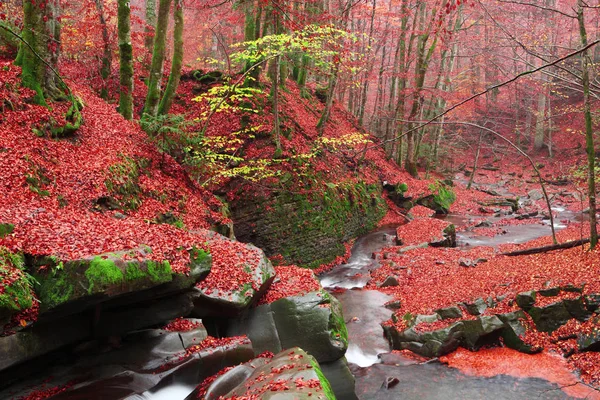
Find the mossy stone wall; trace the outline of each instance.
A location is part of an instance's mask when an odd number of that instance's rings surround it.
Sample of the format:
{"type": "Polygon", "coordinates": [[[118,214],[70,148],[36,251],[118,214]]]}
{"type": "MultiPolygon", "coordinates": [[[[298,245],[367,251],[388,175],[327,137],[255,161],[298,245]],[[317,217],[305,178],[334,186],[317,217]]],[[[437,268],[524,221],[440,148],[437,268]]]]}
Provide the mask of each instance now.
{"type": "Polygon", "coordinates": [[[282,191],[266,198],[245,196],[230,204],[236,239],[245,242],[249,242],[263,249],[268,256],[281,254],[286,263],[313,268],[330,261],[345,252],[344,242],[368,232],[374,228],[387,211],[387,207],[383,199],[380,185],[369,185],[362,183],[328,184],[325,189],[309,191],[305,194],[282,191]]]}

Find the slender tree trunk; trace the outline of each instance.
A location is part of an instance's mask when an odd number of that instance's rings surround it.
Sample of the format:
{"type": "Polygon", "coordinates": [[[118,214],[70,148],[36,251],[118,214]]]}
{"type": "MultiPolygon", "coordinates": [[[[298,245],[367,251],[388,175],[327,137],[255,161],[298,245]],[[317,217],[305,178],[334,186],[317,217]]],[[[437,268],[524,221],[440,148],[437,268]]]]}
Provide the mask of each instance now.
{"type": "Polygon", "coordinates": [[[23,4],[24,16],[22,37],[29,45],[21,45],[16,63],[22,67],[21,81],[24,86],[36,91],[35,103],[47,106],[46,100],[59,98],[64,95],[57,87],[56,77],[52,69],[56,70],[59,52],[60,38],[60,26],[57,21],[58,6],[54,0],[48,0],[45,5],[33,0],[25,0],[23,4]]]}
{"type": "MultiPolygon", "coordinates": [[[[586,139],[586,148],[588,163],[588,192],[590,223],[590,248],[594,249],[598,242],[598,238],[596,212],[596,196],[595,173],[595,159],[594,136],[592,121],[590,99],[589,62],[589,53],[587,50],[581,53],[582,65],[582,81],[584,97],[584,108],[586,139]]],[[[578,0],[578,5],[577,16],[582,46],[586,47],[588,43],[584,14],[584,4],[583,0],[578,0]]]]}
{"type": "Polygon", "coordinates": [[[153,46],[153,53],[148,86],[148,91],[144,108],[143,113],[153,117],[157,116],[161,90],[161,85],[163,74],[165,55],[165,46],[168,24],[168,18],[172,0],[160,0],[157,24],[153,46]]]}
{"type": "Polygon", "coordinates": [[[174,9],[174,29],[173,36],[174,40],[173,45],[174,51],[169,79],[162,99],[159,106],[158,113],[159,115],[167,114],[170,110],[176,91],[180,81],[184,52],[183,46],[184,14],[184,7],[183,0],[175,0],[174,9]]]}
{"type": "Polygon", "coordinates": [[[468,190],[470,190],[474,181],[474,177],[475,177],[479,159],[483,135],[483,131],[481,132],[480,133],[474,162],[473,169],[468,184],[466,188],[468,190]]]}
{"type": "Polygon", "coordinates": [[[131,120],[133,117],[133,90],[134,86],[133,73],[133,57],[130,26],[130,0],[118,0],[118,36],[120,60],[120,85],[119,110],[125,119],[131,120]]]}
{"type": "Polygon", "coordinates": [[[153,50],[154,35],[156,26],[156,0],[145,0],[145,20],[146,24],[144,30],[145,37],[144,42],[147,53],[147,55],[151,55],[153,50]]]}
{"type": "Polygon", "coordinates": [[[545,120],[546,100],[545,87],[543,87],[541,92],[538,95],[538,104],[536,116],[536,124],[534,140],[534,148],[537,152],[542,149],[544,144],[545,120]]]}
{"type": "Polygon", "coordinates": [[[109,96],[107,86],[107,81],[111,74],[112,54],[110,47],[110,38],[103,8],[103,0],[95,0],[95,3],[98,14],[98,16],[102,31],[103,45],[103,52],[100,70],[100,75],[102,79],[102,86],[100,94],[103,99],[107,100],[109,96]]]}

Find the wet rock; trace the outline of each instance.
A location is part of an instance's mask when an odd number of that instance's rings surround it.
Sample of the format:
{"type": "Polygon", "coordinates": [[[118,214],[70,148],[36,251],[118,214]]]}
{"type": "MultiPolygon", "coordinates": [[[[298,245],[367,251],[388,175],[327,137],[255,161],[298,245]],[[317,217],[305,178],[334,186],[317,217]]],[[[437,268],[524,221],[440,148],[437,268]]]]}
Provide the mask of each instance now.
{"type": "Polygon", "coordinates": [[[247,335],[250,339],[257,354],[267,351],[275,353],[291,347],[300,347],[316,357],[319,362],[329,362],[336,361],[344,355],[348,345],[347,332],[340,304],[337,299],[324,291],[315,291],[302,296],[283,298],[269,304],[265,304],[248,310],[238,318],[231,320],[227,330],[227,336],[247,335]]]}
{"type": "MultiPolygon", "coordinates": [[[[211,393],[211,397],[206,396],[205,399],[228,398],[247,398],[303,400],[320,398],[335,399],[333,391],[315,359],[300,348],[293,348],[277,355],[265,364],[252,368],[252,373],[240,384],[236,385],[233,389],[225,393],[221,392],[228,387],[222,383],[225,379],[232,385],[250,370],[230,372],[220,378],[219,382],[215,381],[208,389],[208,393],[211,393]],[[285,390],[273,392],[272,387],[282,387],[285,386],[285,390]],[[221,384],[219,388],[215,383],[221,384]]],[[[193,393],[186,399],[197,399],[197,393],[193,393]]]]}
{"type": "Polygon", "coordinates": [[[400,381],[398,378],[394,377],[389,377],[383,382],[382,387],[382,388],[386,389],[390,389],[397,385],[400,381]]]}
{"type": "Polygon", "coordinates": [[[535,303],[536,296],[536,292],[534,291],[527,291],[529,292],[524,292],[517,294],[516,298],[516,302],[519,307],[526,311],[528,311],[535,303]]]}
{"type": "Polygon", "coordinates": [[[320,363],[321,370],[329,382],[334,393],[337,399],[358,400],[355,390],[355,379],[348,365],[347,358],[343,357],[336,361],[328,363],[320,363]]]}
{"type": "MultiPolygon", "coordinates": [[[[59,320],[49,324],[39,324],[27,329],[9,336],[0,337],[0,369],[4,373],[5,370],[27,361],[65,346],[87,338],[91,335],[91,325],[89,319],[81,316],[74,318],[70,318],[67,320],[59,320]]],[[[5,383],[8,379],[3,374],[5,383]]]]}
{"type": "Polygon", "coordinates": [[[386,308],[393,311],[398,310],[401,308],[401,304],[400,300],[392,300],[394,301],[387,302],[385,305],[386,308]]]}
{"type": "Polygon", "coordinates": [[[591,332],[577,334],[577,343],[580,351],[600,351],[600,319],[596,317],[596,322],[594,327],[591,332]]]}
{"type": "Polygon", "coordinates": [[[581,322],[586,321],[593,315],[587,308],[583,297],[580,297],[576,299],[564,299],[563,302],[566,309],[571,316],[581,322]]]}
{"type": "Polygon", "coordinates": [[[105,337],[115,335],[121,335],[136,330],[149,327],[181,316],[185,316],[189,315],[193,308],[193,301],[191,293],[182,293],[184,294],[154,300],[137,304],[127,307],[118,307],[100,312],[93,333],[97,337],[105,337]]]}
{"type": "MultiPolygon", "coordinates": [[[[538,211],[535,211],[533,212],[521,214],[515,217],[516,220],[523,220],[532,218],[538,216],[538,211]]],[[[526,206],[525,204],[522,205],[526,206]]]]}
{"type": "Polygon", "coordinates": [[[396,276],[390,275],[378,286],[381,287],[394,287],[399,286],[398,278],[396,276]]]}
{"type": "Polygon", "coordinates": [[[459,318],[463,316],[462,312],[459,307],[454,306],[450,306],[452,307],[442,308],[434,311],[438,314],[442,320],[445,319],[454,319],[459,318]]]}
{"type": "Polygon", "coordinates": [[[560,292],[561,291],[560,287],[552,287],[554,288],[549,288],[538,290],[540,291],[536,292],[542,296],[548,297],[552,297],[557,296],[560,292]]]}
{"type": "Polygon", "coordinates": [[[428,244],[432,247],[452,247],[450,248],[456,247],[456,230],[455,225],[451,224],[445,228],[442,232],[442,238],[431,242],[428,244]]]}
{"type": "Polygon", "coordinates": [[[60,394],[55,395],[52,399],[113,399],[145,397],[144,393],[164,384],[186,377],[192,376],[200,382],[205,378],[214,374],[225,367],[239,364],[253,358],[254,354],[249,340],[241,338],[223,342],[210,342],[203,345],[202,341],[207,337],[206,330],[201,325],[194,329],[186,332],[171,332],[159,329],[140,331],[130,334],[123,339],[118,348],[111,349],[99,348],[80,355],[75,363],[67,367],[60,365],[40,376],[27,381],[22,379],[16,384],[0,394],[0,398],[9,398],[27,395],[43,382],[47,387],[58,386],[74,380],[79,382],[60,394]],[[186,350],[183,343],[196,343],[186,350]]]}
{"type": "Polygon", "coordinates": [[[534,201],[540,200],[544,198],[543,194],[540,190],[536,189],[533,189],[528,192],[528,197],[534,201]]]}
{"type": "Polygon", "coordinates": [[[148,246],[133,250],[109,253],[75,260],[61,260],[56,257],[47,257],[37,258],[30,261],[33,265],[33,275],[39,284],[36,291],[40,301],[40,319],[54,318],[83,311],[101,303],[117,299],[124,304],[123,296],[132,303],[167,294],[179,292],[193,285],[209,273],[212,261],[210,255],[194,249],[190,249],[190,275],[173,273],[168,261],[158,262],[151,260],[148,256],[152,251],[148,246]]]}
{"type": "Polygon", "coordinates": [[[519,310],[520,311],[496,315],[504,324],[504,326],[500,332],[500,335],[503,339],[504,344],[508,347],[521,352],[532,354],[539,352],[543,349],[539,347],[534,347],[526,343],[523,339],[527,335],[527,330],[523,322],[525,320],[526,316],[523,311],[519,310]]]}
{"type": "MultiPolygon", "coordinates": [[[[271,263],[262,251],[251,244],[246,244],[248,250],[260,253],[259,261],[251,264],[247,263],[245,267],[251,276],[251,282],[245,282],[238,287],[230,290],[223,290],[216,288],[195,288],[194,309],[192,315],[199,318],[210,317],[230,317],[238,315],[258,300],[268,289],[275,278],[275,271],[271,263]]],[[[227,240],[222,235],[220,240],[227,240]]]]}
{"type": "Polygon", "coordinates": [[[270,359],[266,358],[258,358],[243,364],[239,365],[219,376],[210,385],[206,391],[204,398],[206,400],[217,400],[244,383],[254,372],[256,368],[261,367],[269,363],[270,359]]]}
{"type": "Polygon", "coordinates": [[[462,322],[463,338],[461,342],[461,345],[472,351],[478,350],[482,346],[496,340],[504,326],[503,322],[496,316],[481,316],[474,320],[466,320],[462,322]]]}
{"type": "Polygon", "coordinates": [[[466,309],[468,313],[475,316],[480,315],[485,312],[488,306],[485,301],[481,298],[477,298],[473,303],[462,303],[466,309]]]}
{"type": "Polygon", "coordinates": [[[591,312],[597,312],[600,308],[600,294],[591,294],[584,297],[586,305],[586,308],[591,312]]]}
{"type": "Polygon", "coordinates": [[[557,329],[561,326],[565,324],[571,319],[571,315],[568,311],[563,301],[559,301],[546,306],[538,307],[533,306],[526,311],[531,317],[539,331],[550,333],[557,329]]]}
{"type": "Polygon", "coordinates": [[[468,268],[474,267],[473,268],[477,266],[477,264],[474,260],[465,258],[459,258],[458,262],[460,266],[468,268]]]}
{"type": "Polygon", "coordinates": [[[580,286],[575,286],[571,284],[570,284],[560,287],[561,290],[566,292],[575,293],[583,293],[583,292],[585,285],[586,284],[584,284],[580,286]]]}
{"type": "Polygon", "coordinates": [[[474,226],[477,228],[488,227],[493,227],[494,225],[491,221],[485,220],[481,222],[480,222],[474,226]]]}

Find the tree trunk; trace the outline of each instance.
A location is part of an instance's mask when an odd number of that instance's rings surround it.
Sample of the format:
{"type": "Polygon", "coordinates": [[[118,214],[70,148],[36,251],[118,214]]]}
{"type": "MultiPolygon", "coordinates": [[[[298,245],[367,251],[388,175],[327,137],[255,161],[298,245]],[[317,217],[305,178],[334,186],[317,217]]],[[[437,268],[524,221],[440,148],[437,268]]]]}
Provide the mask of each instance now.
{"type": "Polygon", "coordinates": [[[32,0],[25,0],[23,4],[24,16],[22,37],[28,45],[21,45],[16,63],[22,67],[22,73],[21,78],[23,86],[30,88],[36,92],[35,103],[47,106],[46,99],[56,99],[65,96],[57,87],[55,72],[57,66],[60,44],[60,26],[57,21],[58,6],[56,0],[48,0],[42,8],[39,3],[32,0]]]}
{"type": "Polygon", "coordinates": [[[148,55],[152,54],[153,48],[154,36],[156,25],[156,0],[145,0],[145,20],[146,24],[144,30],[145,37],[144,42],[146,50],[148,55]]]}
{"type": "Polygon", "coordinates": [[[173,34],[174,42],[174,51],[170,75],[163,97],[159,106],[158,113],[162,115],[168,113],[171,107],[180,79],[184,53],[183,44],[184,14],[184,7],[183,0],[175,0],[174,9],[174,30],[173,34]]]}
{"type": "MultiPolygon", "coordinates": [[[[598,242],[598,238],[596,214],[596,198],[595,175],[595,155],[593,129],[591,112],[590,97],[589,64],[589,53],[587,50],[581,53],[582,65],[582,82],[584,97],[584,110],[586,137],[586,148],[588,163],[588,195],[590,214],[590,248],[594,249],[598,242]]],[[[586,47],[588,43],[584,15],[584,4],[583,0],[578,0],[578,4],[577,17],[579,25],[580,35],[582,46],[586,47]]]]}
{"type": "Polygon", "coordinates": [[[120,60],[120,86],[119,111],[125,119],[130,120],[133,118],[133,90],[134,86],[133,73],[133,59],[130,24],[130,1],[126,0],[118,0],[118,36],[120,60]]]}
{"type": "Polygon", "coordinates": [[[98,14],[98,16],[102,31],[103,45],[103,53],[101,62],[100,73],[102,80],[102,86],[100,94],[103,99],[107,100],[109,96],[107,86],[107,81],[111,73],[112,55],[110,47],[110,38],[103,8],[103,0],[95,0],[95,3],[98,14]]]}
{"type": "Polygon", "coordinates": [[[153,53],[148,86],[148,92],[144,108],[143,113],[153,117],[157,116],[161,89],[161,85],[163,74],[165,55],[165,46],[168,23],[168,17],[172,0],[160,0],[159,5],[159,10],[157,24],[153,46],[153,53]]]}
{"type": "Polygon", "coordinates": [[[544,144],[544,136],[545,126],[544,122],[545,118],[546,100],[545,88],[544,86],[538,96],[538,106],[536,116],[536,124],[534,140],[534,148],[537,152],[542,149],[544,144]]]}

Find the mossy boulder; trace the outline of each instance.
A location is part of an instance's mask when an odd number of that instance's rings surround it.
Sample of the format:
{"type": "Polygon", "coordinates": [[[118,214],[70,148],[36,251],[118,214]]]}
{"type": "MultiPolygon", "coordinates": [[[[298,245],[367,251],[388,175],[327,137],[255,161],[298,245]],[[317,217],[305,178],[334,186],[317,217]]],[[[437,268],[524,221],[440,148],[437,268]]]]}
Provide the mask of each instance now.
{"type": "Polygon", "coordinates": [[[374,228],[387,211],[387,206],[382,196],[382,190],[380,185],[346,182],[335,184],[329,184],[324,187],[310,188],[304,193],[300,193],[296,190],[286,190],[261,196],[253,192],[241,192],[239,198],[229,204],[235,228],[235,235],[240,241],[254,244],[263,249],[268,256],[281,255],[287,265],[296,265],[312,268],[330,262],[346,252],[343,243],[370,231],[374,228]]]}
{"type": "Polygon", "coordinates": [[[434,323],[442,319],[436,314],[428,316],[418,316],[409,322],[409,327],[399,331],[395,325],[383,325],[384,333],[388,339],[393,349],[398,350],[406,349],[426,357],[438,357],[456,350],[459,346],[475,351],[484,345],[497,340],[501,330],[504,326],[503,322],[496,316],[480,316],[474,319],[454,321],[449,320],[445,326],[430,330],[426,327],[418,325],[434,323]]]}
{"type": "Polygon", "coordinates": [[[348,345],[348,335],[340,303],[337,299],[321,289],[301,296],[288,297],[280,299],[269,304],[265,304],[249,310],[240,317],[232,321],[228,329],[228,335],[238,335],[243,334],[249,337],[257,354],[265,351],[278,352],[285,349],[298,346],[303,348],[320,362],[331,362],[339,359],[344,355],[348,345]]]}
{"type": "Polygon", "coordinates": [[[62,260],[56,257],[47,257],[32,259],[34,276],[39,284],[37,291],[40,302],[40,311],[44,313],[59,308],[69,308],[68,313],[76,312],[98,303],[121,296],[169,284],[173,291],[191,287],[210,270],[211,260],[210,255],[194,248],[190,250],[190,273],[186,275],[174,273],[168,261],[155,261],[150,258],[151,249],[147,247],[134,250],[110,253],[74,260],[62,260]]]}
{"type": "MultiPolygon", "coordinates": [[[[270,360],[266,359],[259,359],[230,370],[216,379],[208,388],[204,398],[208,400],[214,400],[222,398],[247,398],[303,400],[323,398],[329,400],[335,400],[336,398],[329,383],[316,360],[300,348],[295,347],[279,353],[270,360]]],[[[197,394],[193,392],[187,399],[197,399],[197,394]]]]}
{"type": "MultiPolygon", "coordinates": [[[[193,315],[199,318],[210,317],[217,317],[236,316],[256,302],[268,289],[275,278],[275,270],[265,254],[259,248],[246,243],[246,247],[249,251],[259,253],[258,261],[247,261],[243,267],[244,272],[249,276],[248,281],[242,282],[237,286],[226,289],[219,287],[212,287],[209,285],[198,285],[195,289],[194,309],[193,315]]],[[[226,242],[231,241],[215,233],[219,237],[218,239],[226,242]]]]}

